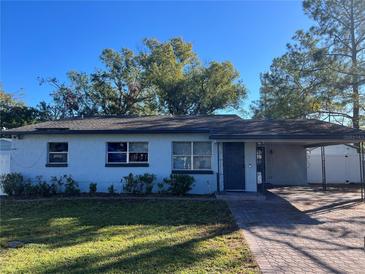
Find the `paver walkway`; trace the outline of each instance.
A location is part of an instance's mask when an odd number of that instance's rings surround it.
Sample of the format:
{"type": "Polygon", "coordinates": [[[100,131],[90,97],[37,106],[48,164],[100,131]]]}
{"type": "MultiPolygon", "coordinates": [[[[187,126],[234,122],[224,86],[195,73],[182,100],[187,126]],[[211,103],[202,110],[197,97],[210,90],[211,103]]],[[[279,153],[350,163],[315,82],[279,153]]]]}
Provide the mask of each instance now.
{"type": "Polygon", "coordinates": [[[364,248],[365,226],[365,204],[356,201],[360,194],[335,192],[324,193],[320,191],[313,192],[309,187],[298,187],[294,188],[279,188],[272,190],[272,194],[266,201],[248,202],[233,200],[228,203],[239,227],[243,229],[245,237],[263,273],[365,273],[365,252],[364,248]]]}

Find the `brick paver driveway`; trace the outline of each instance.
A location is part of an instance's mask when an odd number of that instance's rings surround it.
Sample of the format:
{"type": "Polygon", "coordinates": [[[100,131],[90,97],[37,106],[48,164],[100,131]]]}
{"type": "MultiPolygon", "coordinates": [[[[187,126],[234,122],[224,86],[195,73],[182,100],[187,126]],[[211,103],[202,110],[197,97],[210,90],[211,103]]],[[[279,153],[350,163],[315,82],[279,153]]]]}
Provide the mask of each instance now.
{"type": "Polygon", "coordinates": [[[360,193],[331,191],[325,193],[309,187],[272,188],[271,193],[266,201],[248,202],[233,200],[227,201],[238,224],[243,230],[247,241],[263,273],[365,273],[365,253],[364,248],[365,226],[365,204],[357,201],[360,193]]]}

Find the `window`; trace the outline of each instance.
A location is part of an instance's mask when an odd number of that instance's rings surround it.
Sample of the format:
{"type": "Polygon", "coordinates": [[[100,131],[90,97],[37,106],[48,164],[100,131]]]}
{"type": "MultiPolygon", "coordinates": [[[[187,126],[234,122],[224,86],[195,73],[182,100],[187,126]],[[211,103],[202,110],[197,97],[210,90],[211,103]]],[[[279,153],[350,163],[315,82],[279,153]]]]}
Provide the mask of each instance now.
{"type": "Polygon", "coordinates": [[[67,164],[68,158],[68,143],[63,143],[59,142],[57,143],[53,142],[55,143],[48,143],[48,164],[67,164]]]}
{"type": "Polygon", "coordinates": [[[107,142],[107,163],[111,164],[136,163],[148,163],[148,142],[107,142]]]}
{"type": "Polygon", "coordinates": [[[211,165],[212,149],[211,142],[173,142],[173,170],[211,170],[211,165]]]}
{"type": "Polygon", "coordinates": [[[134,162],[148,162],[148,143],[144,142],[130,142],[129,145],[129,162],[133,163],[134,162]]]}
{"type": "Polygon", "coordinates": [[[110,163],[126,163],[127,161],[127,143],[125,142],[121,143],[107,143],[107,162],[110,163]]]}

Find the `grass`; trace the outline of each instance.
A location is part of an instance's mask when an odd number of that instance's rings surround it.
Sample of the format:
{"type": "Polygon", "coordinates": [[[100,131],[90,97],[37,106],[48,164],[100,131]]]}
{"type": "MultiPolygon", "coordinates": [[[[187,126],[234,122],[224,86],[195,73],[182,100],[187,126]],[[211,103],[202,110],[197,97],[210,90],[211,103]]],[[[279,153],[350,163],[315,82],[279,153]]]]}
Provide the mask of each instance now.
{"type": "Polygon", "coordinates": [[[13,201],[1,201],[0,273],[159,273],[257,273],[258,269],[241,234],[235,226],[230,213],[225,203],[220,201],[134,201],[112,200],[87,200],[60,200],[21,202],[13,201]],[[15,249],[6,248],[7,241],[22,240],[26,245],[15,249]]]}

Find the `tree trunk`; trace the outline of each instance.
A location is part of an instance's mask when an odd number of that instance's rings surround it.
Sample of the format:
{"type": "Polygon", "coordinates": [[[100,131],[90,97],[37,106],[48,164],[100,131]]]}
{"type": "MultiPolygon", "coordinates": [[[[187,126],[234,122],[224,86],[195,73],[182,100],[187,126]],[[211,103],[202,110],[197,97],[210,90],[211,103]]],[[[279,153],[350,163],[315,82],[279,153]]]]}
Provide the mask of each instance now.
{"type": "Polygon", "coordinates": [[[359,120],[360,109],[359,96],[359,89],[358,84],[354,84],[353,87],[353,119],[352,117],[353,128],[359,129],[360,125],[359,120]]]}
{"type": "Polygon", "coordinates": [[[360,125],[359,121],[360,107],[359,85],[358,76],[358,70],[357,53],[358,53],[356,41],[355,27],[354,12],[354,4],[353,0],[351,2],[351,18],[350,16],[351,22],[351,54],[352,64],[351,68],[352,76],[352,89],[353,111],[352,120],[353,128],[359,129],[360,125]]]}

